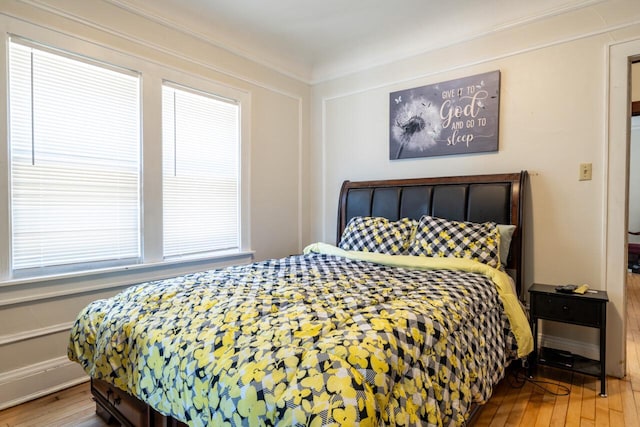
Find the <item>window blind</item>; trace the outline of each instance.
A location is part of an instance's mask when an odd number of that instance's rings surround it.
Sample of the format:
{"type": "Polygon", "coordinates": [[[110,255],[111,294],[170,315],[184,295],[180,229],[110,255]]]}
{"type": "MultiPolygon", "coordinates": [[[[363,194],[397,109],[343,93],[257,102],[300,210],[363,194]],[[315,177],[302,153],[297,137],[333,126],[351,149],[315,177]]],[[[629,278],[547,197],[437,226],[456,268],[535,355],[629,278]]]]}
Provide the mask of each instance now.
{"type": "Polygon", "coordinates": [[[13,39],[10,43],[9,86],[11,183],[12,267],[14,271],[55,266],[73,266],[104,262],[134,262],[140,258],[140,123],[139,76],[134,73],[13,39]]]}
{"type": "Polygon", "coordinates": [[[164,257],[172,257],[239,248],[239,106],[234,102],[171,84],[165,82],[163,89],[163,234],[164,257]]]}

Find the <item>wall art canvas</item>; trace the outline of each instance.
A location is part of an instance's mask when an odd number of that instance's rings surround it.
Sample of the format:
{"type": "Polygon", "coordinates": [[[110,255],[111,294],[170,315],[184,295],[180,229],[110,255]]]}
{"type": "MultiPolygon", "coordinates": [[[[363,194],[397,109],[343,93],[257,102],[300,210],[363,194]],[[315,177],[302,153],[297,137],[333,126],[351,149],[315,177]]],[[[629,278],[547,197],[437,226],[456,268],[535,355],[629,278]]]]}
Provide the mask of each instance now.
{"type": "Polygon", "coordinates": [[[390,119],[389,154],[391,160],[411,158],[498,151],[498,135],[500,88],[500,70],[458,79],[390,93],[390,119]]]}

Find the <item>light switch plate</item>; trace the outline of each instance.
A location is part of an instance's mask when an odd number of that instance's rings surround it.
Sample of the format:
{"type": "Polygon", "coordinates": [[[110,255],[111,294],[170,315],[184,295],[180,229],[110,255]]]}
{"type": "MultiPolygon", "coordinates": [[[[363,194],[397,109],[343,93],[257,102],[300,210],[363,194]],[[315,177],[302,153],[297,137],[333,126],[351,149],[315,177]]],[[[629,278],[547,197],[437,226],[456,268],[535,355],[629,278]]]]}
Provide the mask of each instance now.
{"type": "Polygon", "coordinates": [[[592,163],[581,163],[580,166],[579,175],[579,179],[580,181],[591,180],[592,178],[592,163]]]}

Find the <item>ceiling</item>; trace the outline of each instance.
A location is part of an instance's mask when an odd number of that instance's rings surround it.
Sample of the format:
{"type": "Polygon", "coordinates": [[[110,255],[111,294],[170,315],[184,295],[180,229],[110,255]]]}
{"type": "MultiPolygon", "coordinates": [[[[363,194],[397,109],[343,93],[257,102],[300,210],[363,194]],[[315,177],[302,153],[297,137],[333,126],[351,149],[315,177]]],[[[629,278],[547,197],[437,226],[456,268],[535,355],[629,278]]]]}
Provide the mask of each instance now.
{"type": "Polygon", "coordinates": [[[596,3],[602,0],[395,0],[107,0],[119,6],[197,35],[233,52],[250,58],[306,82],[316,83],[377,65],[386,63],[511,27],[596,3]]]}

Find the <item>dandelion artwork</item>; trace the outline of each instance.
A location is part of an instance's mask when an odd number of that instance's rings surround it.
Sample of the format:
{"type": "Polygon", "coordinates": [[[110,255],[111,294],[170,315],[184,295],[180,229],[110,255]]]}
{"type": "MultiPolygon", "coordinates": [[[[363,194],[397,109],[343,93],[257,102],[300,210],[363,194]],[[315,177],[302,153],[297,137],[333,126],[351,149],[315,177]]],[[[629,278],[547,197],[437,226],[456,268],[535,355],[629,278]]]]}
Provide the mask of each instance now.
{"type": "Polygon", "coordinates": [[[410,158],[498,151],[499,98],[500,92],[500,71],[493,71],[460,79],[390,93],[390,117],[389,156],[391,160],[410,158]]]}

